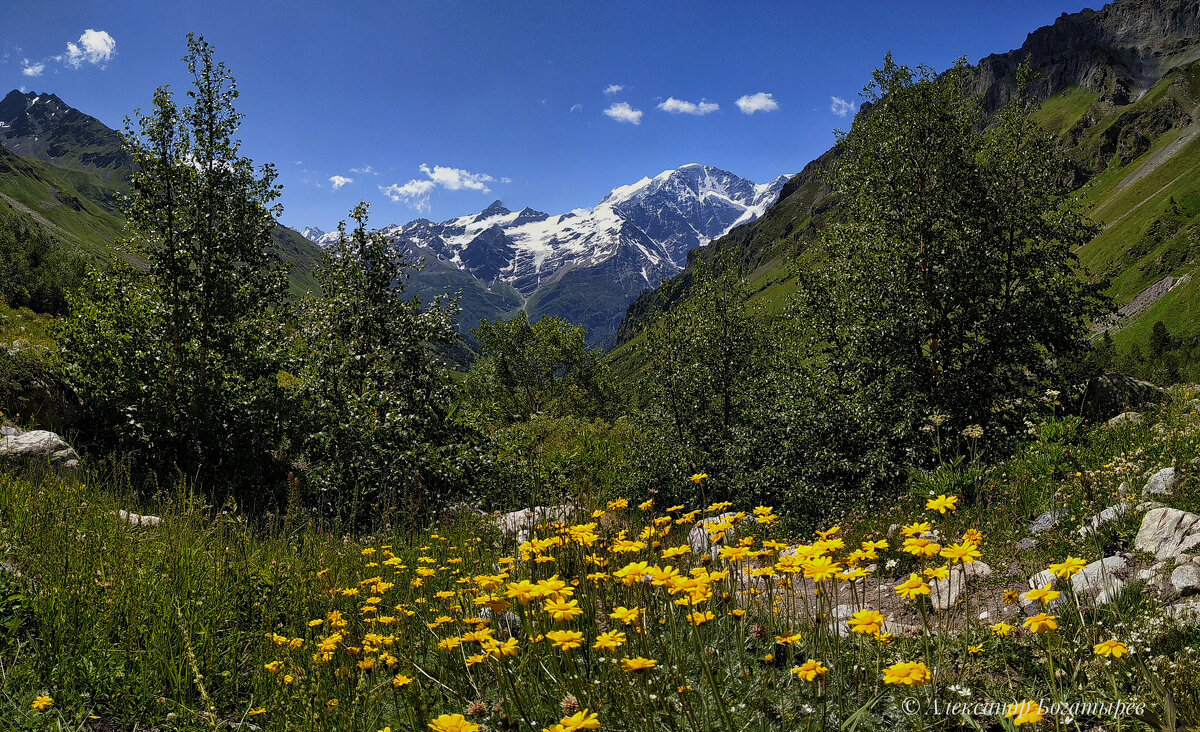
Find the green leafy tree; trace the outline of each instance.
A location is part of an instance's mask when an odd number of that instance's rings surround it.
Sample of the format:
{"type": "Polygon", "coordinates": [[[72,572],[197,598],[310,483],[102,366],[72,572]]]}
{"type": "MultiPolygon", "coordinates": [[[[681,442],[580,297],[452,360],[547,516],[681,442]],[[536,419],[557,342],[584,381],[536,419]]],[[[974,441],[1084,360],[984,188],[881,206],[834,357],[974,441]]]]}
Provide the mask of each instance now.
{"type": "Polygon", "coordinates": [[[1060,173],[1060,150],[1031,117],[1022,74],[1021,92],[986,126],[977,99],[965,93],[969,70],[963,63],[938,76],[928,66],[913,70],[895,63],[889,55],[864,93],[865,103],[850,132],[839,136],[840,154],[830,179],[839,201],[840,220],[825,230],[816,258],[821,264],[808,270],[796,299],[796,317],[808,324],[805,348],[812,366],[805,377],[816,400],[814,412],[825,415],[840,435],[830,446],[837,462],[878,479],[897,476],[904,461],[922,461],[916,435],[931,414],[949,415],[949,428],[982,425],[989,439],[1009,430],[1012,405],[1056,383],[1060,369],[1084,351],[1088,320],[1105,309],[1095,287],[1085,283],[1072,252],[1093,237],[1096,227],[1073,210],[1060,173]]]}
{"type": "Polygon", "coordinates": [[[531,324],[523,311],[518,317],[509,320],[485,321],[473,331],[482,348],[482,356],[474,365],[466,380],[465,391],[475,412],[485,421],[493,425],[528,421],[533,415],[611,418],[617,413],[620,403],[599,351],[587,348],[585,329],[558,317],[545,317],[531,324]]]}
{"type": "Polygon", "coordinates": [[[381,520],[385,509],[400,509],[400,516],[415,518],[461,496],[479,460],[474,433],[453,417],[457,404],[452,382],[436,348],[454,342],[457,305],[439,297],[426,306],[419,297],[405,298],[404,281],[412,265],[391,239],[367,230],[368,206],[361,202],[351,214],[356,226],[348,235],[344,221],[339,227],[340,237],[315,273],[323,295],[303,302],[294,344],[300,417],[298,445],[310,467],[308,477],[323,513],[353,524],[368,519],[381,520]]]}
{"type": "Polygon", "coordinates": [[[762,314],[749,305],[750,292],[741,263],[731,256],[721,256],[700,264],[687,298],[658,317],[649,327],[643,349],[648,368],[643,384],[648,397],[644,412],[649,436],[642,449],[646,487],[674,493],[692,486],[683,479],[694,472],[704,472],[713,477],[705,486],[712,497],[728,497],[736,487],[744,490],[759,456],[747,450],[747,440],[760,432],[752,418],[758,402],[769,398],[772,390],[764,360],[773,347],[772,331],[762,314]]]}
{"type": "Polygon", "coordinates": [[[128,225],[122,251],[110,267],[93,270],[80,293],[71,300],[71,315],[59,333],[71,381],[104,424],[112,426],[124,447],[140,449],[152,463],[221,472],[243,472],[262,463],[279,438],[281,424],[276,381],[277,366],[270,345],[286,288],[286,275],[271,251],[271,235],[280,208],[272,203],[280,194],[273,166],[257,168],[241,152],[236,135],[242,116],[235,109],[237,86],[225,64],[214,61],[213,47],[202,38],[189,35],[186,63],[192,79],[188,105],[179,106],[167,86],[156,90],[152,113],[127,122],[126,145],[136,168],[122,209],[128,225]]]}

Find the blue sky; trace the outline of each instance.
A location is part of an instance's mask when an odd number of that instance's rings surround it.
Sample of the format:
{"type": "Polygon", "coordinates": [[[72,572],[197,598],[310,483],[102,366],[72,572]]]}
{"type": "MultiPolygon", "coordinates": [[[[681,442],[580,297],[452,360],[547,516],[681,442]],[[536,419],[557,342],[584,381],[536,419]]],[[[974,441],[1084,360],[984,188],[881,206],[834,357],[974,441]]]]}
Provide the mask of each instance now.
{"type": "Polygon", "coordinates": [[[181,59],[187,31],[205,34],[239,81],[244,155],[279,166],[286,225],[332,228],[360,198],[372,202],[372,224],[402,223],[420,215],[439,220],[480,210],[495,199],[552,213],[592,206],[613,188],[691,161],[714,165],[760,182],[797,170],[830,146],[836,128],[849,128],[853,113],[833,98],[857,104],[858,94],[889,49],[901,63],[946,67],[963,54],[971,61],[1019,46],[1029,31],[1088,6],[1078,0],[944,0],[745,2],[511,2],[432,0],[381,2],[136,1],[109,3],[92,0],[7,0],[0,36],[0,87],[51,92],[116,129],[134,108],[148,108],[155,87],[169,83],[181,95],[188,81],[181,59]]]}

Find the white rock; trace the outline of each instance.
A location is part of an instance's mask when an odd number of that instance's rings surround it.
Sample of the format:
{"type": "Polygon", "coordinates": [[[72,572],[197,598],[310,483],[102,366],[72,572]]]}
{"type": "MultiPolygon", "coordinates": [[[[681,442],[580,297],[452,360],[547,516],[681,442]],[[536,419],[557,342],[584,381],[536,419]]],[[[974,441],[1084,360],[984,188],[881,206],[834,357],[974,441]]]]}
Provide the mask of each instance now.
{"type": "Polygon", "coordinates": [[[1106,424],[1110,427],[1114,427],[1122,425],[1137,425],[1142,423],[1143,419],[1141,414],[1136,412],[1125,412],[1108,420],[1106,424]]]}
{"type": "Polygon", "coordinates": [[[1143,496],[1152,495],[1164,495],[1169,493],[1178,482],[1178,476],[1174,467],[1169,467],[1161,470],[1154,474],[1149,480],[1143,490],[1143,496]]]}
{"type": "Polygon", "coordinates": [[[1158,560],[1177,557],[1200,544],[1200,515],[1195,514],[1168,507],[1160,507],[1147,512],[1135,540],[1135,548],[1155,555],[1158,560]]]}
{"type": "Polygon", "coordinates": [[[1133,505],[1129,503],[1119,503],[1102,510],[1099,514],[1092,517],[1088,523],[1086,523],[1078,529],[1079,536],[1085,537],[1091,533],[1096,532],[1102,527],[1117,520],[1129,512],[1133,505]]]}
{"type": "Polygon", "coordinates": [[[1114,555],[1091,563],[1071,578],[1072,587],[1078,593],[1107,591],[1111,586],[1122,584],[1116,577],[1114,573],[1127,567],[1128,563],[1124,556],[1114,555]]]}
{"type": "Polygon", "coordinates": [[[930,597],[934,611],[943,611],[953,608],[957,603],[965,586],[965,581],[974,578],[988,578],[992,573],[991,567],[984,563],[976,561],[970,564],[956,565],[951,571],[946,580],[942,581],[935,580],[931,584],[931,592],[930,597]]]}
{"type": "Polygon", "coordinates": [[[1200,567],[1192,563],[1176,566],[1171,575],[1170,580],[1173,587],[1180,595],[1185,597],[1200,593],[1200,567]]]}
{"type": "Polygon", "coordinates": [[[132,525],[137,526],[154,527],[161,525],[161,517],[150,515],[141,515],[123,510],[119,510],[117,513],[120,518],[132,525]]]}
{"type": "MultiPolygon", "coordinates": [[[[705,527],[713,523],[719,523],[730,519],[737,514],[733,512],[727,512],[700,521],[691,528],[688,535],[688,542],[691,549],[696,555],[704,555],[715,556],[722,545],[712,541],[705,527]]],[[[724,544],[728,544],[734,539],[735,533],[733,529],[725,531],[724,544]]],[[[786,555],[790,552],[785,550],[782,555],[786,555]]]]}
{"type": "Polygon", "coordinates": [[[1094,603],[1098,606],[1102,606],[1115,599],[1122,591],[1125,585],[1123,581],[1118,578],[1111,577],[1106,589],[1097,595],[1094,603]]]}
{"type": "Polygon", "coordinates": [[[30,462],[41,461],[60,471],[74,471],[80,467],[80,458],[73,448],[64,441],[55,433],[43,430],[34,430],[0,437],[0,457],[5,456],[30,462]]]}

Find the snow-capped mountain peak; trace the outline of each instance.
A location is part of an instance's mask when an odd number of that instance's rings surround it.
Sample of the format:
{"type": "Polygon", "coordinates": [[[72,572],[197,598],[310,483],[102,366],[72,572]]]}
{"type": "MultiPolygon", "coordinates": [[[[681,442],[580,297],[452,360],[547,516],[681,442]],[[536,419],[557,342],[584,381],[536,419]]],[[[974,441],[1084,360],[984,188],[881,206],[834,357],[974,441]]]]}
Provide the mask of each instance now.
{"type": "Polygon", "coordinates": [[[435,223],[424,218],[383,228],[382,232],[416,253],[468,272],[490,286],[501,282],[511,286],[529,301],[554,302],[559,308],[584,306],[614,312],[576,313],[544,308],[545,314],[557,314],[588,325],[592,343],[604,343],[613,333],[626,305],[639,294],[680,271],[686,263],[687,253],[762,215],[775,201],[788,176],[761,185],[715,167],[692,163],[614,189],[593,208],[552,215],[526,207],[514,213],[498,200],[479,213],[435,223]],[[553,292],[604,287],[603,302],[578,295],[558,298],[553,292]]]}

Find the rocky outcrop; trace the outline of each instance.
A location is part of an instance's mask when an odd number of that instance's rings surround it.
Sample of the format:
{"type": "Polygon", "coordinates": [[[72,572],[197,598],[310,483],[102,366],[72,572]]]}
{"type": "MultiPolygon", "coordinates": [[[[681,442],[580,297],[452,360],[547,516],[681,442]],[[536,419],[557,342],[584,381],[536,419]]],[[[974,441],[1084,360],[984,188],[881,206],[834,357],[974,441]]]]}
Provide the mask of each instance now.
{"type": "Polygon", "coordinates": [[[1072,14],[1063,13],[1053,24],[1033,31],[1019,49],[986,57],[979,62],[975,91],[985,92],[985,107],[993,111],[1008,101],[1016,90],[1016,72],[1021,63],[1028,59],[1035,75],[1030,90],[1037,98],[1044,99],[1075,86],[1103,95],[1105,100],[1115,104],[1129,104],[1171,65],[1196,56],[1196,36],[1200,34],[1200,4],[1175,0],[1119,0],[1097,11],[1088,9],[1072,14]]]}
{"type": "Polygon", "coordinates": [[[1135,540],[1135,549],[1153,554],[1159,560],[1178,557],[1193,548],[1200,545],[1200,515],[1168,507],[1159,507],[1148,512],[1144,518],[1140,529],[1135,540]]]}
{"type": "Polygon", "coordinates": [[[72,472],[80,468],[80,458],[74,449],[56,434],[45,430],[23,431],[13,428],[7,428],[4,435],[0,438],[0,458],[23,464],[44,464],[60,472],[72,472]]]}
{"type": "Polygon", "coordinates": [[[1103,374],[1092,379],[1084,385],[1075,388],[1071,399],[1073,410],[1092,421],[1107,421],[1129,410],[1136,410],[1145,405],[1156,405],[1170,401],[1170,396],[1165,390],[1151,383],[1122,374],[1103,374]]]}

